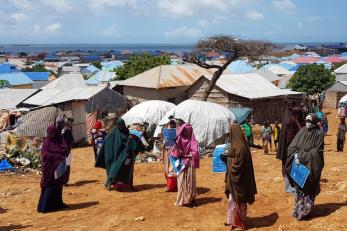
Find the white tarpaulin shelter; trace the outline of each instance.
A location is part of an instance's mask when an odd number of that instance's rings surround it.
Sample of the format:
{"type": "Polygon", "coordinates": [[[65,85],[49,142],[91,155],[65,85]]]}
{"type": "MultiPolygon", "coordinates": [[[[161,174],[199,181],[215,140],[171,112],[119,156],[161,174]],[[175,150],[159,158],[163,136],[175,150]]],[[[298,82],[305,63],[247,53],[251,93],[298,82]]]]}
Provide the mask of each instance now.
{"type": "Polygon", "coordinates": [[[347,94],[341,98],[339,102],[340,104],[345,103],[347,103],[347,94]]]}
{"type": "Polygon", "coordinates": [[[158,124],[168,111],[169,111],[175,107],[175,105],[171,103],[165,101],[155,100],[151,100],[139,104],[130,109],[127,113],[122,116],[127,126],[137,123],[142,124],[147,122],[150,126],[154,124],[158,124]]]}
{"type": "MultiPolygon", "coordinates": [[[[174,118],[178,119],[182,119],[183,121],[192,125],[194,132],[199,144],[206,147],[213,143],[218,139],[229,132],[231,123],[235,120],[235,116],[231,111],[224,107],[214,103],[202,101],[192,100],[187,100],[177,105],[171,114],[174,118]]],[[[167,114],[162,120],[159,124],[166,124],[168,120],[165,118],[171,116],[167,114]]]]}

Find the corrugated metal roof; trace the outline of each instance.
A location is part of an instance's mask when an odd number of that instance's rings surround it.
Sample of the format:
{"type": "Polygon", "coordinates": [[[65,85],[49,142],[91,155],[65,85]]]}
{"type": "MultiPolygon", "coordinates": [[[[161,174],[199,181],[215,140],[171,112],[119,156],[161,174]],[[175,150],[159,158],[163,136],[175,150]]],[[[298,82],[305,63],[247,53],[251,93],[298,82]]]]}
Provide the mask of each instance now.
{"type": "Polygon", "coordinates": [[[257,73],[267,80],[268,81],[272,82],[280,80],[281,78],[272,72],[265,68],[261,69],[259,69],[255,71],[257,73]]]}
{"type": "Polygon", "coordinates": [[[337,81],[335,84],[328,89],[327,88],[327,92],[347,92],[347,81],[337,81]]]}
{"type": "MultiPolygon", "coordinates": [[[[226,74],[221,76],[218,80],[216,84],[218,87],[231,94],[237,95],[246,98],[250,99],[254,99],[272,97],[285,95],[298,94],[303,94],[301,93],[277,88],[277,87],[257,73],[247,73],[245,74],[226,74]]],[[[205,78],[210,80],[211,76],[205,78]]]]}
{"type": "Polygon", "coordinates": [[[138,87],[160,89],[165,88],[185,86],[189,86],[196,82],[201,76],[206,75],[212,75],[216,69],[205,69],[198,66],[189,64],[190,65],[162,65],[151,69],[136,76],[123,81],[117,85],[138,87]]]}
{"type": "Polygon", "coordinates": [[[4,64],[0,64],[0,72],[1,74],[6,73],[16,72],[17,71],[15,66],[9,63],[2,63],[4,64]]]}
{"type": "Polygon", "coordinates": [[[67,74],[63,75],[56,79],[52,81],[48,84],[45,86],[41,88],[43,89],[59,89],[63,90],[76,88],[85,87],[87,86],[82,75],[83,74],[77,73],[69,73],[71,74],[67,74]]]}
{"type": "Polygon", "coordinates": [[[38,90],[35,89],[0,89],[0,109],[15,109],[18,104],[32,95],[38,90]]]}
{"type": "Polygon", "coordinates": [[[47,81],[49,76],[49,72],[22,72],[27,76],[32,80],[35,81],[47,81]]]}
{"type": "Polygon", "coordinates": [[[63,66],[62,69],[63,72],[67,72],[76,73],[80,72],[80,68],[76,66],[63,66]]]}
{"type": "Polygon", "coordinates": [[[4,80],[8,81],[10,85],[14,86],[19,85],[33,84],[33,81],[22,72],[11,72],[13,73],[8,73],[0,74],[0,80],[4,80]]]}
{"type": "Polygon", "coordinates": [[[23,103],[31,105],[40,106],[45,106],[52,105],[65,102],[83,100],[88,100],[106,88],[102,86],[100,87],[93,87],[75,88],[66,90],[56,89],[45,89],[23,102],[23,103]]]}
{"type": "Polygon", "coordinates": [[[293,73],[289,71],[285,68],[277,64],[267,64],[262,67],[262,69],[265,68],[277,75],[281,76],[284,75],[292,75],[293,73]]]}
{"type": "Polygon", "coordinates": [[[337,74],[347,74],[347,64],[345,64],[335,70],[334,72],[337,74]]]}

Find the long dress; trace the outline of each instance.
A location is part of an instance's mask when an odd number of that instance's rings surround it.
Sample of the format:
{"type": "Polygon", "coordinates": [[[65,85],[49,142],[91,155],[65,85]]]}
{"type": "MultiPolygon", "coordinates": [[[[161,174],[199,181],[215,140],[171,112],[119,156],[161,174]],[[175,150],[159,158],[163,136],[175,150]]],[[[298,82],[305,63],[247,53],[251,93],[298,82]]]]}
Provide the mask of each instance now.
{"type": "Polygon", "coordinates": [[[99,152],[96,161],[95,167],[98,167],[106,169],[107,176],[105,182],[105,187],[108,189],[114,188],[117,189],[133,189],[133,174],[135,158],[138,152],[141,148],[141,142],[135,135],[130,135],[128,129],[125,128],[125,122],[120,118],[117,122],[117,126],[113,129],[111,133],[107,135],[106,139],[99,152]]]}
{"type": "Polygon", "coordinates": [[[246,229],[246,225],[247,203],[252,204],[255,200],[255,195],[257,192],[252,160],[249,146],[247,141],[243,134],[240,126],[236,124],[232,124],[230,131],[230,141],[231,145],[227,157],[227,171],[225,177],[225,193],[228,198],[227,223],[232,228],[236,227],[244,230],[246,229]]]}
{"type": "MultiPolygon", "coordinates": [[[[303,127],[293,140],[288,149],[288,156],[286,166],[286,174],[288,177],[292,186],[296,188],[296,192],[295,205],[293,211],[293,216],[298,220],[304,219],[309,216],[313,207],[316,196],[320,193],[320,183],[321,173],[323,169],[324,165],[324,158],[323,154],[324,146],[324,136],[322,132],[316,124],[312,128],[303,127]],[[294,158],[297,153],[300,163],[306,166],[310,170],[310,174],[303,188],[299,186],[291,179],[290,174],[291,169],[293,162],[294,158]]],[[[318,120],[318,118],[313,116],[316,114],[312,114],[312,117],[318,120]]]]}
{"type": "Polygon", "coordinates": [[[195,169],[199,167],[199,148],[198,143],[193,132],[193,127],[189,124],[185,123],[178,129],[175,145],[171,153],[172,156],[183,160],[185,167],[182,172],[179,173],[177,177],[177,186],[178,188],[176,201],[175,206],[191,206],[195,205],[196,189],[196,178],[195,169]]]}
{"type": "Polygon", "coordinates": [[[43,213],[49,212],[61,209],[67,207],[63,202],[62,196],[63,186],[65,179],[65,175],[62,176],[56,179],[55,175],[54,173],[59,165],[60,164],[66,161],[66,157],[68,153],[68,147],[64,143],[60,133],[54,125],[53,125],[48,128],[48,133],[55,133],[54,139],[50,139],[49,137],[46,137],[42,145],[41,154],[41,167],[42,175],[40,184],[41,188],[41,193],[40,198],[38,204],[37,211],[43,213]]]}
{"type": "Polygon", "coordinates": [[[163,161],[166,183],[166,187],[168,192],[176,192],[177,190],[177,178],[175,174],[174,169],[170,161],[169,160],[169,156],[171,152],[172,148],[167,147],[166,148],[164,144],[162,153],[163,157],[163,161]]]}
{"type": "Polygon", "coordinates": [[[337,151],[339,152],[343,152],[345,141],[345,136],[347,129],[346,124],[344,124],[340,123],[338,127],[337,140],[337,151]]]}

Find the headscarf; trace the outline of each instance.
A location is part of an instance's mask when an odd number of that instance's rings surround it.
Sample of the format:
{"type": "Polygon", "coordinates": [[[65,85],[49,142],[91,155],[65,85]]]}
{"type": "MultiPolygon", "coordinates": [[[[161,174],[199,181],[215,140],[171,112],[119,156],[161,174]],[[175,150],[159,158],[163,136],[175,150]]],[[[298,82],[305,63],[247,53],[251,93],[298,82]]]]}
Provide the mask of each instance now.
{"type": "Polygon", "coordinates": [[[46,186],[50,186],[56,183],[54,176],[54,172],[58,166],[61,161],[65,158],[68,153],[68,149],[64,142],[62,137],[59,131],[54,124],[47,128],[47,136],[44,140],[41,151],[41,169],[42,173],[41,182],[41,188],[45,188],[46,186]],[[48,134],[54,135],[54,137],[50,137],[48,134]]]}
{"type": "Polygon", "coordinates": [[[230,130],[230,141],[231,145],[227,157],[227,170],[225,178],[226,185],[225,186],[225,191],[226,195],[232,194],[233,199],[238,202],[247,203],[253,203],[255,200],[255,195],[257,192],[252,159],[249,146],[247,141],[242,133],[241,127],[237,123],[232,123],[230,130]]]}
{"type": "Polygon", "coordinates": [[[101,121],[97,120],[96,123],[95,123],[93,128],[96,129],[101,129],[102,128],[102,124],[101,121]]]}
{"type": "Polygon", "coordinates": [[[121,118],[120,118],[116,121],[116,125],[119,131],[125,135],[129,135],[129,130],[126,126],[125,121],[121,118]]]}
{"type": "MultiPolygon", "coordinates": [[[[296,107],[292,108],[291,110],[287,107],[285,110],[283,117],[282,124],[282,128],[280,133],[279,142],[279,146],[278,148],[276,158],[282,160],[282,165],[283,167],[286,163],[288,147],[296,135],[304,125],[305,123],[302,112],[302,108],[296,107]]],[[[284,172],[281,173],[284,175],[284,172]]]]}
{"type": "Polygon", "coordinates": [[[318,117],[313,113],[309,115],[314,126],[309,128],[303,127],[298,134],[297,134],[288,148],[288,155],[286,163],[286,174],[290,180],[293,187],[295,183],[290,179],[290,173],[295,154],[298,153],[298,157],[300,162],[304,165],[310,170],[310,174],[308,179],[302,191],[306,194],[314,195],[318,195],[320,191],[320,179],[322,170],[324,166],[324,158],[323,154],[324,150],[324,136],[322,132],[317,125],[319,121],[318,117]]]}
{"type": "Polygon", "coordinates": [[[197,141],[193,132],[193,129],[191,125],[187,123],[184,123],[179,129],[176,136],[176,140],[175,145],[171,153],[172,156],[178,158],[182,158],[187,166],[188,164],[189,166],[190,158],[190,154],[192,158],[191,162],[193,167],[198,168],[199,168],[199,148],[198,141],[197,141]]]}

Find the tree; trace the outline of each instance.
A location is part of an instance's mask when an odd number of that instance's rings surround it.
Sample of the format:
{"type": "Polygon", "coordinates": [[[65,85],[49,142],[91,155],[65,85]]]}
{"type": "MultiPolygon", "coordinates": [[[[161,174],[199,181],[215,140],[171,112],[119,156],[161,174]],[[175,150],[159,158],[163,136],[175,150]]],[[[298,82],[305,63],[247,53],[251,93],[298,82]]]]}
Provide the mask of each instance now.
{"type": "Polygon", "coordinates": [[[309,95],[313,95],[321,93],[331,86],[331,85],[335,83],[335,77],[329,70],[325,69],[324,65],[312,64],[308,65],[302,65],[289,81],[288,87],[295,91],[304,92],[309,95]]]}
{"type": "Polygon", "coordinates": [[[49,70],[47,70],[43,64],[38,64],[34,66],[30,68],[31,67],[27,67],[21,70],[24,72],[49,72],[49,70]]]}
{"type": "Polygon", "coordinates": [[[207,88],[204,93],[202,100],[206,102],[210,93],[214,87],[217,81],[231,62],[238,59],[242,57],[247,57],[253,59],[262,55],[268,54],[274,47],[271,43],[262,41],[250,40],[243,40],[236,38],[232,36],[224,35],[216,35],[201,40],[196,44],[195,50],[189,57],[184,59],[184,61],[195,64],[203,68],[208,69],[216,69],[207,88]],[[225,61],[222,65],[208,64],[205,59],[203,54],[210,51],[218,52],[225,56],[225,61]]]}
{"type": "Polygon", "coordinates": [[[130,78],[155,67],[161,65],[166,65],[171,63],[170,58],[167,56],[155,56],[145,53],[147,54],[136,55],[132,56],[129,61],[122,66],[115,69],[118,79],[124,80],[130,78]]]}
{"type": "Polygon", "coordinates": [[[96,67],[101,70],[102,68],[102,66],[100,62],[99,61],[95,61],[90,63],[96,67]]]}
{"type": "Polygon", "coordinates": [[[10,86],[9,82],[6,80],[0,80],[0,89],[9,88],[10,86]]]}

